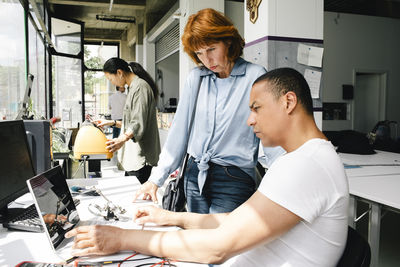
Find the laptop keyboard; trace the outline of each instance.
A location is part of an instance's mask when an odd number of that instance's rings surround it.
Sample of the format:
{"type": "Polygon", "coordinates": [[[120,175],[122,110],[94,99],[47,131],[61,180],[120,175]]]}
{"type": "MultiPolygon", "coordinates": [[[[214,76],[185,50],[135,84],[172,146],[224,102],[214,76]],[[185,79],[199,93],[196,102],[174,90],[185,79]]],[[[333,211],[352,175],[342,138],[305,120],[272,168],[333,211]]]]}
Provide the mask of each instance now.
{"type": "MultiPolygon", "coordinates": [[[[4,226],[10,229],[20,230],[24,231],[33,232],[43,232],[43,228],[34,203],[28,207],[24,209],[22,213],[21,213],[11,220],[4,224],[4,226]]],[[[76,206],[80,203],[80,199],[74,199],[74,202],[76,206]]]]}
{"type": "Polygon", "coordinates": [[[32,232],[43,232],[43,229],[34,204],[33,204],[28,207],[20,214],[6,223],[5,227],[12,229],[27,231],[32,232]]]}

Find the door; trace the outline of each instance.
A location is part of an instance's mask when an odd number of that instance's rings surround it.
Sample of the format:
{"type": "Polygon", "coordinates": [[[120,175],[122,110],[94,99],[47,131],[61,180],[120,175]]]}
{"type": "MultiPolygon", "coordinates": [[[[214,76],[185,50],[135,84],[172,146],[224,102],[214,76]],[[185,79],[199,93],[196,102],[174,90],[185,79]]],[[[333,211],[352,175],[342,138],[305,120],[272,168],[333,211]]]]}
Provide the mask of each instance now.
{"type": "Polygon", "coordinates": [[[51,90],[50,94],[52,101],[50,102],[52,115],[61,117],[62,126],[68,128],[73,127],[77,127],[79,123],[84,120],[84,115],[83,108],[84,104],[83,83],[83,23],[78,21],[73,21],[52,17],[50,18],[50,29],[52,41],[54,46],[51,50],[51,70],[50,74],[51,90]]]}
{"type": "Polygon", "coordinates": [[[378,73],[356,72],[354,94],[354,103],[353,129],[360,132],[367,133],[371,131],[378,121],[384,120],[386,115],[386,73],[378,73]]]}

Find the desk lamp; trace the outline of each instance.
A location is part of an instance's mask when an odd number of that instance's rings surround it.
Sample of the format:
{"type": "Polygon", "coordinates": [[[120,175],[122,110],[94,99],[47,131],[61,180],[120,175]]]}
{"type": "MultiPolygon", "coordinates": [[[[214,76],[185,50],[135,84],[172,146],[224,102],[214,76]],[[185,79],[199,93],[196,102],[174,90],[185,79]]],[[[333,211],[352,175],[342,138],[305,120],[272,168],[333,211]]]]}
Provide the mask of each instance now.
{"type": "Polygon", "coordinates": [[[74,158],[80,160],[84,160],[84,167],[86,160],[108,160],[112,158],[114,153],[107,151],[105,142],[106,143],[107,139],[105,135],[102,130],[89,121],[85,121],[81,126],[76,136],[73,150],[74,152],[74,158]]]}

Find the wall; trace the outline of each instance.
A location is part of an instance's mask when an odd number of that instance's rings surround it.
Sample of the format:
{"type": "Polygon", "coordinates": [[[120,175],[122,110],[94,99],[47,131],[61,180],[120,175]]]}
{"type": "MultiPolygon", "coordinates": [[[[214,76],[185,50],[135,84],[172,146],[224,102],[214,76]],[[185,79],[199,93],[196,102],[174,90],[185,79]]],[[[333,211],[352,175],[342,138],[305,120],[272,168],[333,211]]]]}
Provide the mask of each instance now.
{"type": "MultiPolygon", "coordinates": [[[[346,102],[342,98],[342,84],[354,84],[354,74],[355,70],[369,72],[374,71],[378,72],[387,71],[387,92],[386,119],[393,120],[400,122],[400,110],[398,102],[400,98],[400,20],[396,19],[328,12],[324,12],[324,51],[323,68],[324,72],[323,77],[323,89],[322,96],[323,102],[346,102]]],[[[347,120],[345,121],[323,121],[323,130],[336,130],[351,129],[352,121],[347,120]]],[[[347,102],[351,104],[351,100],[347,102]]]]}
{"type": "Polygon", "coordinates": [[[246,43],[268,36],[292,37],[316,39],[323,39],[323,26],[321,23],[323,20],[323,0],[265,0],[260,3],[259,7],[258,18],[255,25],[249,20],[249,13],[244,7],[244,19],[245,23],[244,27],[246,43]]]}
{"type": "Polygon", "coordinates": [[[133,61],[135,61],[136,57],[135,55],[135,51],[134,47],[128,45],[128,42],[125,40],[121,40],[120,43],[120,54],[121,58],[128,62],[133,61]]]}
{"type": "MultiPolygon", "coordinates": [[[[179,99],[179,53],[177,52],[167,58],[163,60],[156,64],[156,69],[162,70],[163,80],[163,84],[164,98],[159,97],[159,108],[162,100],[167,106],[169,98],[175,98],[179,99]]],[[[157,81],[159,86],[160,87],[160,81],[157,81]]],[[[161,90],[163,88],[158,88],[161,90]]]]}
{"type": "MultiPolygon", "coordinates": [[[[261,2],[258,8],[258,17],[254,24],[250,20],[250,13],[244,7],[244,26],[246,45],[244,52],[244,58],[250,61],[265,66],[268,70],[280,67],[290,67],[295,68],[300,72],[304,73],[306,66],[302,65],[297,62],[297,48],[299,43],[304,43],[297,38],[308,39],[307,45],[318,46],[322,46],[323,34],[323,0],[266,0],[261,2]],[[282,38],[278,40],[273,39],[277,37],[282,38]]],[[[322,126],[322,118],[321,103],[320,99],[315,99],[314,104],[315,109],[314,115],[317,125],[321,130],[322,126]]],[[[320,71],[320,68],[312,68],[307,65],[307,69],[312,69],[320,71]]]]}

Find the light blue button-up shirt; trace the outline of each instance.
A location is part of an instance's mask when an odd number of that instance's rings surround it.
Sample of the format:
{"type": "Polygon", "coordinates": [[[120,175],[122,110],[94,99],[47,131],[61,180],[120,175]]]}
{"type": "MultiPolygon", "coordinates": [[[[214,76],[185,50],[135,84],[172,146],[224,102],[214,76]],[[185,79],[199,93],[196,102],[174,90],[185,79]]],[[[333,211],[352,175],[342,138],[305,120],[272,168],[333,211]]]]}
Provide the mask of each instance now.
{"type": "MultiPolygon", "coordinates": [[[[223,166],[237,166],[255,179],[255,166],[257,162],[258,155],[259,139],[255,136],[252,127],[247,126],[246,122],[250,113],[249,104],[250,93],[253,82],[267,71],[262,66],[256,65],[239,58],[236,62],[229,77],[222,79],[217,77],[215,73],[205,68],[198,67],[191,71],[187,80],[179,102],[175,116],[166,141],[162,150],[158,164],[153,170],[149,180],[158,186],[162,186],[170,173],[179,168],[183,158],[187,152],[194,157],[199,169],[198,181],[200,192],[201,192],[206,179],[210,161],[223,166]],[[200,80],[202,76],[200,89],[198,96],[195,117],[189,139],[189,125],[200,80]]],[[[285,151],[281,147],[276,148],[264,148],[264,154],[270,163],[285,151]]]]}

